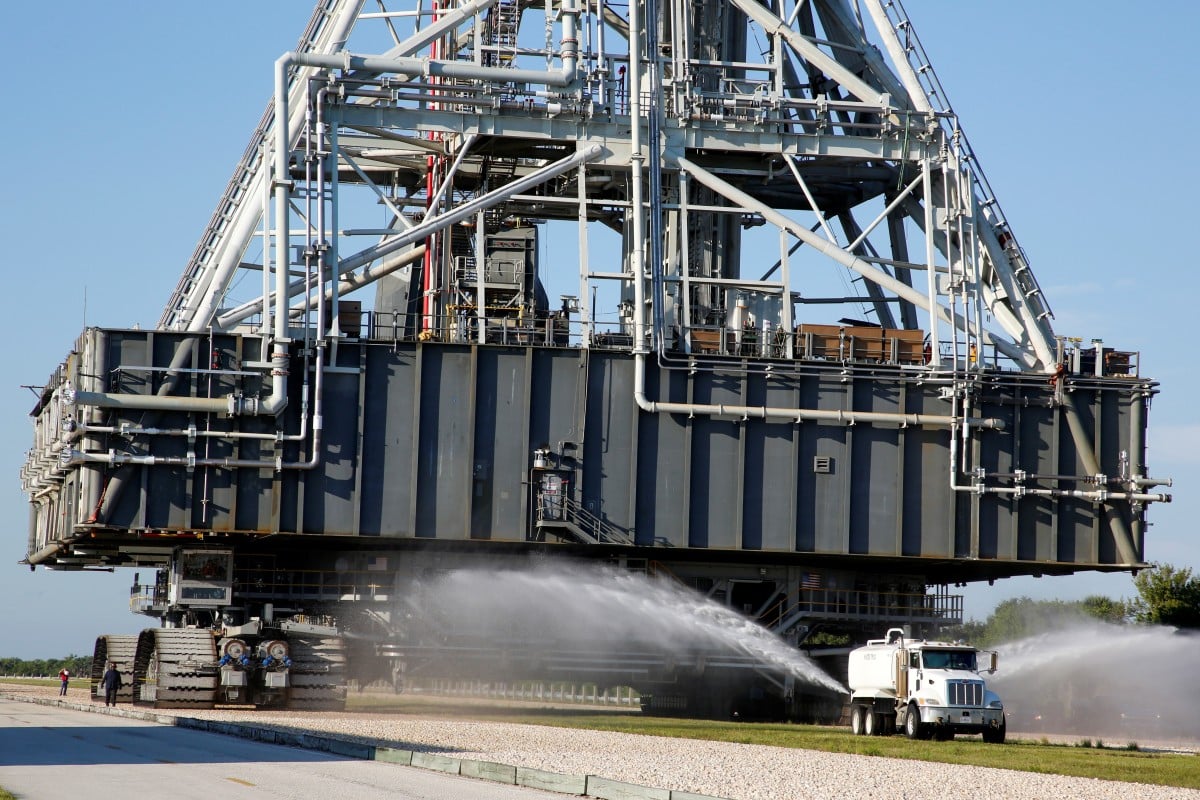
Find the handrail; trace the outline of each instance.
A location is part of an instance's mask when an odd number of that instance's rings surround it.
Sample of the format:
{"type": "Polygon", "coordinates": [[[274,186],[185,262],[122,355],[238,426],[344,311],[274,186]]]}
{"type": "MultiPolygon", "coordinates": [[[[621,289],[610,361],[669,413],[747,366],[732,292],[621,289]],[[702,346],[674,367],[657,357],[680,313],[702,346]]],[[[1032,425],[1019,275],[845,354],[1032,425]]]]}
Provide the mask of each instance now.
{"type": "Polygon", "coordinates": [[[541,526],[559,524],[568,527],[576,528],[595,543],[630,545],[636,544],[635,540],[620,527],[594,514],[585,508],[575,499],[562,495],[554,495],[553,503],[545,502],[546,495],[539,491],[536,504],[537,524],[541,526]],[[546,511],[550,506],[562,513],[557,517],[547,516],[546,511]]]}
{"type": "Polygon", "coordinates": [[[791,597],[783,597],[759,615],[758,621],[773,632],[782,633],[805,618],[883,618],[896,621],[907,620],[957,624],[963,621],[963,595],[896,592],[860,589],[800,588],[798,600],[791,602],[791,597]]]}

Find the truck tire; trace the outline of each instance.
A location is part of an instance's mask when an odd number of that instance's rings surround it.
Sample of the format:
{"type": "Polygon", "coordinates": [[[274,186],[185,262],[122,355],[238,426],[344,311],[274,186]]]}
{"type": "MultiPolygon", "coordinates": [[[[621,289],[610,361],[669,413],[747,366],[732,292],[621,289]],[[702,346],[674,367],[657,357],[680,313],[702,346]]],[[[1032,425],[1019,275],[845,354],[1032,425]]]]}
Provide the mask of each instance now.
{"type": "Polygon", "coordinates": [[[922,723],[917,705],[913,703],[909,705],[905,718],[905,734],[909,739],[916,740],[927,738],[927,733],[926,726],[922,723]]]}
{"type": "Polygon", "coordinates": [[[1006,737],[1006,721],[1002,716],[1000,725],[996,728],[986,728],[983,732],[982,736],[985,743],[996,744],[1004,744],[1006,737]]]}
{"type": "Polygon", "coordinates": [[[865,712],[865,707],[855,704],[851,706],[851,712],[850,725],[852,734],[856,736],[863,735],[865,726],[864,720],[865,712]]]}
{"type": "Polygon", "coordinates": [[[865,736],[877,736],[881,734],[880,716],[871,709],[866,709],[863,722],[863,731],[865,736]]]}

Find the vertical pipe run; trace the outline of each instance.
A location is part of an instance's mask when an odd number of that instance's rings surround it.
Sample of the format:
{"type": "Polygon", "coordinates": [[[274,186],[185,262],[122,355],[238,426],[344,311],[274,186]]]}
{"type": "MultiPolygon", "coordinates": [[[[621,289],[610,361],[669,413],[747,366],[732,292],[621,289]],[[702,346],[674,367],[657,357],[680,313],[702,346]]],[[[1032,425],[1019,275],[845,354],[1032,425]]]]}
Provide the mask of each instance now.
{"type": "Polygon", "coordinates": [[[935,367],[940,366],[940,350],[938,336],[938,316],[935,312],[936,306],[936,280],[934,232],[932,175],[930,158],[927,154],[922,163],[922,170],[924,185],[924,199],[927,293],[930,350],[929,365],[935,367]]]}
{"type": "MultiPolygon", "coordinates": [[[[261,215],[262,249],[263,264],[262,269],[262,286],[261,323],[259,327],[259,333],[265,339],[269,334],[272,325],[270,316],[271,304],[270,284],[271,274],[271,229],[270,225],[271,193],[271,186],[269,182],[264,180],[261,184],[262,191],[261,202],[262,206],[261,215]]],[[[270,158],[270,145],[268,139],[264,139],[260,147],[262,153],[261,158],[264,165],[270,158]]]]}
{"type": "Polygon", "coordinates": [[[581,346],[589,347],[592,337],[592,321],[586,298],[588,287],[588,275],[590,270],[587,206],[586,177],[585,164],[580,164],[577,173],[578,224],[579,250],[579,311],[581,319],[581,346]]]}
{"type": "Polygon", "coordinates": [[[640,0],[631,0],[629,7],[629,99],[631,123],[631,184],[632,246],[629,250],[634,292],[633,337],[633,353],[645,354],[645,319],[644,250],[643,215],[644,203],[642,183],[641,88],[641,17],[640,0]]]}
{"type": "Polygon", "coordinates": [[[475,259],[476,263],[476,295],[475,299],[476,311],[477,343],[482,344],[486,343],[487,311],[485,307],[486,243],[486,212],[481,208],[476,215],[475,259]]]}
{"type": "Polygon", "coordinates": [[[660,355],[665,351],[664,284],[663,274],[662,178],[660,145],[661,76],[658,40],[658,23],[657,0],[645,0],[646,51],[648,56],[648,67],[647,78],[649,105],[648,113],[649,179],[650,205],[649,222],[650,262],[653,294],[651,304],[654,347],[660,355]]]}

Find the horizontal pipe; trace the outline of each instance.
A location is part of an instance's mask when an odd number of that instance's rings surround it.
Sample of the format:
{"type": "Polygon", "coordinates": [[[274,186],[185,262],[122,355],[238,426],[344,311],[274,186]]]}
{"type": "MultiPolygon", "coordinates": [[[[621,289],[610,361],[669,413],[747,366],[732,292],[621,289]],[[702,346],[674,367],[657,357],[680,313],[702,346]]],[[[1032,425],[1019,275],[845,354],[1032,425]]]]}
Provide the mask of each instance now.
{"type": "Polygon", "coordinates": [[[34,553],[28,556],[22,563],[28,564],[31,567],[55,557],[65,549],[64,545],[60,543],[55,543],[46,546],[34,553]]]}
{"type": "Polygon", "coordinates": [[[1172,502],[1171,494],[1128,492],[1112,492],[1104,490],[1071,490],[1049,489],[1033,489],[1022,487],[990,487],[979,485],[963,485],[954,487],[959,490],[980,494],[1014,495],[1019,496],[1030,495],[1043,497],[1084,499],[1101,503],[1109,501],[1150,502],[1172,502]]]}
{"type": "Polygon", "coordinates": [[[236,414],[238,406],[237,397],[208,398],[147,395],[75,391],[73,397],[74,404],[85,406],[142,410],[162,410],[236,414]]]}
{"type": "Polygon", "coordinates": [[[1168,478],[1134,477],[1131,482],[1140,488],[1164,485],[1169,487],[1173,486],[1173,478],[1168,478]]]}
{"type": "MultiPolygon", "coordinates": [[[[848,425],[863,423],[893,424],[951,428],[965,421],[952,415],[938,415],[795,408],[714,404],[683,403],[651,401],[645,396],[645,354],[637,353],[635,357],[635,400],[640,408],[649,413],[670,413],[707,416],[727,416],[785,421],[799,423],[809,421],[832,422],[848,425]]],[[[1005,424],[1002,419],[989,418],[966,421],[973,427],[1003,431],[1005,424]]]]}

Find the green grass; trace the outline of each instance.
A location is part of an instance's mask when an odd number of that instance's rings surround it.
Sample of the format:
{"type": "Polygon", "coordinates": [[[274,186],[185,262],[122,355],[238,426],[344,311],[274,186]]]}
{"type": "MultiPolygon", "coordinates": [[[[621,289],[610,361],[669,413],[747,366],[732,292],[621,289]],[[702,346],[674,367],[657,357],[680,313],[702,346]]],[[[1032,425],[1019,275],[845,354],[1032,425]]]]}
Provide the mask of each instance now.
{"type": "Polygon", "coordinates": [[[0,787],[0,800],[17,800],[16,796],[11,793],[2,787],[0,787]]]}
{"type": "Polygon", "coordinates": [[[645,716],[627,711],[599,711],[591,709],[539,709],[468,701],[456,706],[447,701],[388,695],[358,695],[350,694],[349,710],[500,721],[795,748],[976,766],[1200,789],[1200,757],[1189,754],[1147,752],[1131,742],[1102,748],[1092,741],[1087,746],[1011,740],[1003,746],[985,744],[977,737],[966,737],[950,742],[913,741],[900,736],[878,737],[855,737],[846,728],[776,723],[717,722],[645,716]]]}

